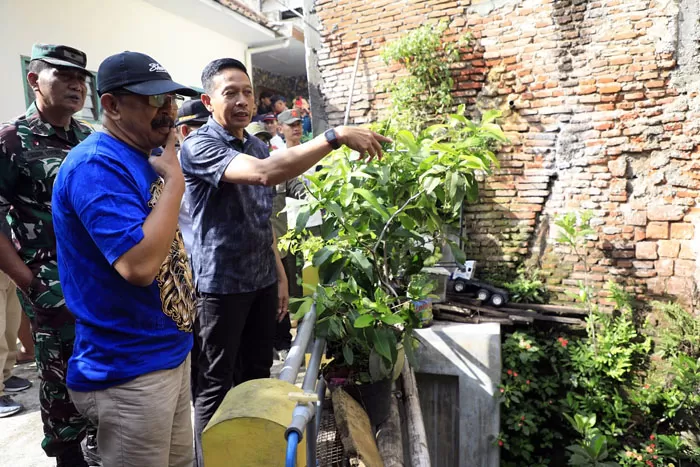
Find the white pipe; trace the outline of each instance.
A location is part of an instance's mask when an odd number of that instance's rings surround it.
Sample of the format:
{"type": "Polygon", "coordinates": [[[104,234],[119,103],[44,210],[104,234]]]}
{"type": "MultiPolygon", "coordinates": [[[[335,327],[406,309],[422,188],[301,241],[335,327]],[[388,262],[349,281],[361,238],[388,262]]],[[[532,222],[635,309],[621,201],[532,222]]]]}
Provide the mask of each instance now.
{"type": "Polygon", "coordinates": [[[303,317],[297,328],[297,334],[290,349],[279,376],[280,380],[286,381],[291,384],[295,384],[298,373],[313,333],[316,319],[316,306],[314,302],[311,307],[310,311],[303,317]]]}
{"type": "Polygon", "coordinates": [[[361,48],[359,41],[356,41],[357,45],[357,49],[354,67],[351,80],[347,105],[346,106],[344,120],[344,126],[348,125],[350,111],[353,95],[355,84],[356,77],[359,64],[361,48]]]}

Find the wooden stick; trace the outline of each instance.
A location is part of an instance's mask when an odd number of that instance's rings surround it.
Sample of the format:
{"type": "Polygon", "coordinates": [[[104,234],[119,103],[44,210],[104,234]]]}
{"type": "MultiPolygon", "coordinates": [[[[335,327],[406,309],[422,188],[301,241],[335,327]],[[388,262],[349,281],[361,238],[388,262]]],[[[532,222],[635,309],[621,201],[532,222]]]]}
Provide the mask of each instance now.
{"type": "Polygon", "coordinates": [[[404,467],[403,445],[402,438],[402,430],[397,398],[392,394],[391,398],[389,416],[387,420],[380,425],[376,435],[378,448],[381,456],[384,462],[384,467],[404,467]]]}
{"type": "Polygon", "coordinates": [[[565,306],[555,305],[534,304],[512,303],[509,302],[507,307],[528,310],[532,310],[547,313],[561,314],[584,315],[588,314],[586,310],[579,308],[565,306]]]}
{"type": "Polygon", "coordinates": [[[431,465],[427,442],[427,437],[418,395],[417,385],[414,373],[407,360],[401,373],[404,395],[407,420],[408,440],[411,455],[410,464],[413,467],[430,467],[431,465]]]}

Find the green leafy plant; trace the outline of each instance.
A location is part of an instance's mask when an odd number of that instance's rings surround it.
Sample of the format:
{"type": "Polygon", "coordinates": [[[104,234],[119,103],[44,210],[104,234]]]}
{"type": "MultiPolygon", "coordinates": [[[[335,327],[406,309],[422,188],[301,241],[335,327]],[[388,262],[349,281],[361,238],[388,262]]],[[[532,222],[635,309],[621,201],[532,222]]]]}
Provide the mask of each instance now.
{"type": "MultiPolygon", "coordinates": [[[[700,428],[700,361],[693,345],[697,319],[674,304],[656,304],[668,321],[660,328],[646,325],[632,297],[619,285],[610,282],[607,287],[614,308],[612,312],[601,312],[591,298],[586,282],[582,280],[580,296],[589,311],[588,324],[585,334],[552,330],[542,331],[515,332],[506,336],[502,348],[504,370],[500,392],[502,404],[502,432],[498,442],[502,447],[502,464],[509,467],[522,465],[627,466],[700,466],[700,451],[696,441],[700,428]],[[662,343],[655,353],[653,341],[662,343]],[[567,447],[566,451],[557,448],[562,445],[567,447]]],[[[559,222],[572,250],[585,261],[584,239],[591,233],[586,217],[574,214],[559,222]]]]}
{"type": "Polygon", "coordinates": [[[413,130],[419,130],[428,122],[433,121],[439,116],[449,113],[453,108],[452,92],[454,85],[452,74],[453,65],[460,60],[459,50],[468,44],[469,36],[459,41],[445,40],[444,36],[448,26],[444,20],[436,24],[427,24],[388,44],[382,51],[382,57],[387,64],[400,63],[410,74],[395,81],[388,87],[392,98],[391,118],[397,126],[413,130]]]}
{"type": "Polygon", "coordinates": [[[549,295],[545,284],[539,279],[539,275],[537,271],[529,272],[523,269],[519,269],[517,277],[511,281],[502,284],[510,293],[510,301],[517,303],[525,303],[542,304],[548,302],[549,295]]]}
{"type": "MultiPolygon", "coordinates": [[[[443,244],[450,244],[456,252],[458,248],[447,239],[450,228],[458,221],[463,202],[477,200],[477,173],[488,173],[497,162],[492,149],[507,140],[494,121],[498,113],[485,114],[479,125],[458,114],[449,116],[445,124],[434,125],[416,134],[403,130],[384,129],[395,139],[395,146],[387,149],[382,160],[369,163],[359,159],[347,149],[336,151],[326,162],[323,169],[309,177],[309,204],[299,211],[296,231],[287,235],[284,242],[292,252],[301,251],[307,263],[318,268],[321,285],[315,290],[318,317],[317,334],[326,338],[336,366],[343,366],[352,375],[362,381],[376,381],[389,373],[397,362],[397,346],[400,342],[410,359],[412,330],[419,325],[413,309],[415,301],[427,298],[434,286],[421,272],[423,268],[438,262],[443,244]],[[302,232],[310,215],[319,211],[324,213],[320,237],[308,237],[302,232]]],[[[294,302],[293,306],[298,308],[294,317],[299,320],[311,307],[311,297],[294,302]]]]}

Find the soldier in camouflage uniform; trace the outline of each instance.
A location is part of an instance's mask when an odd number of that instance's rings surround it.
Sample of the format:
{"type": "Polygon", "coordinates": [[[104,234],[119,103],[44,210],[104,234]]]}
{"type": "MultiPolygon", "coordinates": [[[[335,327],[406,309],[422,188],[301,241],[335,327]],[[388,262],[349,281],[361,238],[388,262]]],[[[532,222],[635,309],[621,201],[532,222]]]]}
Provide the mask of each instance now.
{"type": "Polygon", "coordinates": [[[75,319],[66,307],[59,279],[56,258],[56,242],[53,229],[51,207],[52,187],[59,168],[68,152],[92,132],[91,128],[73,119],[72,115],[82,109],[86,96],[86,55],[81,51],[62,45],[34,44],[27,77],[28,83],[35,92],[36,100],[22,116],[0,126],[0,217],[6,218],[19,245],[18,251],[4,234],[0,234],[0,269],[7,273],[23,292],[23,308],[32,323],[36,360],[41,379],[40,392],[41,412],[45,436],[41,444],[48,456],[57,458],[57,466],[87,466],[80,445],[85,434],[88,421],[77,412],[66,388],[67,362],[72,353],[75,334],[75,319]]]}

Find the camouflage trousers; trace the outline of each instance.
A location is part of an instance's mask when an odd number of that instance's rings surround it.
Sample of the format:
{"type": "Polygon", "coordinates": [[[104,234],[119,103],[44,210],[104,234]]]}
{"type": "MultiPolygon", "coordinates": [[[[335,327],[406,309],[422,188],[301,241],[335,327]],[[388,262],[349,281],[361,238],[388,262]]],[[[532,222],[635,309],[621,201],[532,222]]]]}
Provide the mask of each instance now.
{"type": "Polygon", "coordinates": [[[77,410],[70,398],[66,384],[66,377],[68,361],[72,354],[75,336],[75,319],[65,306],[56,308],[43,308],[29,305],[23,299],[25,312],[31,320],[35,347],[35,358],[41,381],[39,394],[44,435],[41,446],[49,457],[56,457],[66,450],[78,447],[85,436],[88,422],[77,410]]]}

